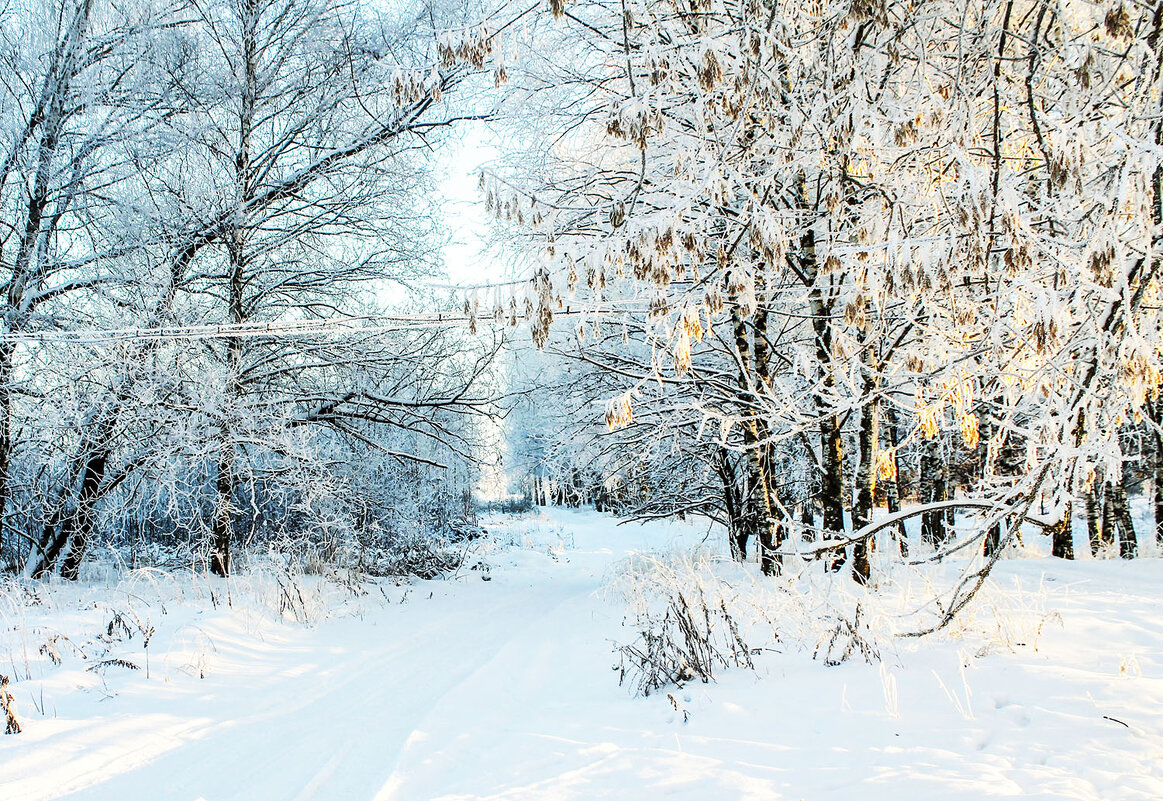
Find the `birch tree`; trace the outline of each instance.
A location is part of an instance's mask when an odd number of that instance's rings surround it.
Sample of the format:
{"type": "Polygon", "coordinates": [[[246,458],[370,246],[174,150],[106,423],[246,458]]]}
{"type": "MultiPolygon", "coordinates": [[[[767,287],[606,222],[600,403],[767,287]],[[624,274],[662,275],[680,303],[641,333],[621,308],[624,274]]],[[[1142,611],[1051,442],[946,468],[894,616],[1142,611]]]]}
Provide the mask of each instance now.
{"type": "MultiPolygon", "coordinates": [[[[941,535],[949,509],[984,510],[969,537],[994,541],[991,557],[955,592],[954,610],[980,582],[1045,490],[1055,497],[1048,519],[1055,555],[1070,557],[1070,503],[1102,474],[1123,487],[1119,430],[1145,414],[1158,386],[1157,255],[1159,193],[1158,130],[1159,15],[1156,8],[984,1],[955,9],[945,4],[707,2],[691,3],[568,3],[555,8],[583,54],[544,83],[575,88],[574,125],[558,140],[551,166],[524,182],[502,172],[491,186],[494,208],[542,237],[544,257],[559,277],[555,291],[537,290],[549,310],[575,276],[584,281],[597,311],[608,286],[623,281],[638,285],[659,355],[652,372],[679,376],[690,371],[694,340],[726,325],[739,333],[733,350],[764,412],[738,420],[727,408],[707,409],[709,417],[745,424],[750,471],[763,477],[767,444],[814,430],[823,535],[836,538],[845,527],[844,506],[854,502],[852,536],[817,548],[821,554],[852,546],[856,577],[868,579],[867,549],[881,525],[869,522],[873,483],[894,477],[900,448],[935,448],[940,438],[957,451],[983,449],[981,476],[967,498],[941,500],[935,468],[949,460],[937,454],[920,479],[931,486],[915,513],[925,515],[941,553],[966,548],[964,538],[941,535]],[[877,435],[881,404],[888,402],[905,425],[903,435],[885,449],[877,435]],[[845,458],[843,420],[856,415],[857,466],[845,458]],[[1000,452],[1017,447],[1026,455],[1018,469],[996,470],[1000,452]]],[[[774,524],[777,494],[768,492],[762,517],[774,524]]]]}

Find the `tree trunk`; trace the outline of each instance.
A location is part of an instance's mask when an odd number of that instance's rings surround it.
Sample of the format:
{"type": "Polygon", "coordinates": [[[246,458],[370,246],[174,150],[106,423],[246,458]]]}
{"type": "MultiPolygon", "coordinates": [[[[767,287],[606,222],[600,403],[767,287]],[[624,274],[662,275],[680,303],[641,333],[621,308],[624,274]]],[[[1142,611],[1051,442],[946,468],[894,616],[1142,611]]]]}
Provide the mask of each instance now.
{"type": "MultiPolygon", "coordinates": [[[[780,566],[779,558],[775,552],[781,543],[782,527],[776,526],[774,483],[770,470],[769,446],[765,422],[758,411],[753,411],[744,421],[742,429],[747,477],[745,483],[748,489],[744,501],[746,511],[742,517],[745,522],[741,536],[748,539],[754,533],[759,544],[761,567],[765,575],[773,575],[779,572],[780,566]]],[[[740,378],[741,387],[746,391],[757,391],[764,388],[768,373],[768,351],[764,337],[759,333],[761,325],[765,325],[765,315],[758,312],[753,322],[754,336],[749,336],[746,321],[737,305],[732,308],[733,332],[743,374],[740,378]]]]}
{"type": "MultiPolygon", "coordinates": [[[[1153,514],[1154,528],[1153,539],[1156,544],[1163,544],[1163,427],[1163,413],[1163,397],[1159,397],[1150,402],[1148,409],[1153,427],[1151,434],[1152,449],[1152,462],[1153,514]]],[[[1149,542],[1152,536],[1148,536],[1149,542]]]]}
{"type": "Polygon", "coordinates": [[[770,527],[765,525],[761,530],[760,566],[762,574],[770,576],[779,575],[782,567],[782,563],[776,550],[783,539],[783,527],[779,524],[770,527]]]}
{"type": "MultiPolygon", "coordinates": [[[[873,495],[876,476],[875,449],[879,439],[879,401],[875,394],[875,386],[865,385],[865,395],[870,398],[863,409],[858,437],[859,463],[856,476],[856,497],[852,517],[852,531],[857,531],[872,521],[873,495]]],[[[853,577],[858,583],[865,584],[870,580],[870,556],[873,546],[873,540],[869,539],[853,545],[853,577]]]]}
{"type": "Polygon", "coordinates": [[[1119,556],[1128,560],[1136,556],[1138,549],[1137,536],[1133,526],[1126,490],[1126,484],[1128,479],[1126,465],[1124,464],[1121,476],[1122,480],[1111,484],[1112,508],[1115,523],[1119,531],[1119,556]]]}
{"type": "Polygon", "coordinates": [[[74,581],[79,579],[80,567],[85,556],[94,528],[94,508],[99,497],[108,462],[107,443],[102,443],[91,453],[84,466],[82,484],[75,511],[66,520],[66,534],[70,540],[65,558],[61,566],[61,574],[63,578],[74,581]]]}
{"type": "Polygon", "coordinates": [[[745,501],[750,511],[743,517],[747,520],[746,537],[754,533],[759,544],[761,565],[766,575],[773,575],[779,572],[779,558],[773,551],[779,546],[781,530],[777,530],[775,519],[765,444],[758,440],[758,427],[753,420],[744,426],[744,442],[747,449],[747,458],[749,494],[745,501]]]}
{"type": "Polygon", "coordinates": [[[59,562],[61,577],[76,581],[79,577],[80,567],[85,556],[94,530],[95,507],[103,492],[102,488],[112,451],[112,437],[118,419],[117,412],[127,398],[124,383],[115,393],[111,403],[92,421],[82,429],[82,440],[76,457],[62,485],[56,511],[43,526],[38,555],[34,553],[25,569],[33,578],[43,578],[55,571],[59,562]],[[72,496],[79,482],[80,488],[74,501],[72,496]]]}
{"type": "MultiPolygon", "coordinates": [[[[241,380],[242,340],[236,336],[227,339],[227,378],[216,480],[210,568],[211,572],[222,577],[229,575],[232,537],[235,519],[234,497],[237,485],[236,465],[237,447],[235,443],[232,418],[237,412],[237,407],[242,394],[241,380]]],[[[231,270],[229,286],[230,320],[234,323],[244,323],[242,296],[244,268],[246,263],[239,236],[236,247],[231,247],[231,270]]]]}
{"type": "Polygon", "coordinates": [[[0,343],[0,547],[2,547],[7,533],[7,523],[10,506],[8,499],[10,479],[10,463],[13,444],[11,416],[12,404],[12,386],[14,345],[8,342],[0,343]]]}
{"type": "MultiPolygon", "coordinates": [[[[990,445],[994,437],[994,421],[992,409],[992,405],[983,405],[979,415],[980,421],[980,441],[985,446],[982,453],[981,476],[983,482],[988,480],[992,476],[993,468],[991,462],[990,445]]],[[[983,552],[986,557],[994,555],[1001,546],[1003,521],[999,520],[992,525],[986,535],[983,547],[983,552]]]]}
{"type": "MultiPolygon", "coordinates": [[[[820,423],[821,448],[823,452],[820,502],[822,513],[822,525],[825,539],[842,539],[844,531],[843,504],[844,499],[842,435],[838,416],[830,416],[820,423]]],[[[831,558],[829,565],[831,570],[838,570],[844,562],[844,552],[835,552],[831,558]]]]}
{"type": "MultiPolygon", "coordinates": [[[[760,413],[755,419],[759,440],[760,477],[763,489],[763,503],[761,510],[765,516],[760,532],[760,543],[762,551],[761,570],[765,575],[776,575],[782,570],[782,562],[778,550],[783,541],[784,529],[777,519],[781,516],[773,465],[773,452],[770,440],[771,432],[766,418],[760,413]]],[[[761,269],[755,276],[755,287],[759,300],[752,321],[752,353],[756,391],[769,394],[771,387],[770,345],[767,338],[768,316],[766,300],[763,296],[765,288],[765,274],[761,269]]],[[[757,397],[756,410],[762,408],[757,397]]]]}
{"type": "MultiPolygon", "coordinates": [[[[984,447],[982,453],[982,459],[980,476],[984,484],[990,479],[993,471],[991,448],[994,437],[994,424],[992,404],[983,404],[979,413],[980,425],[979,438],[984,447]]],[[[990,526],[983,543],[983,553],[985,557],[992,557],[1001,548],[1003,520],[999,520],[990,526]]]]}
{"type": "Polygon", "coordinates": [[[997,552],[1001,545],[1002,529],[1002,523],[999,521],[991,526],[985,537],[983,547],[983,554],[987,557],[993,556],[997,552]]]}
{"type": "Polygon", "coordinates": [[[802,525],[810,529],[815,527],[816,524],[813,506],[813,500],[810,498],[805,498],[800,507],[800,521],[802,525]]]}
{"type": "Polygon", "coordinates": [[[723,490],[724,510],[727,518],[729,542],[732,557],[736,560],[742,562],[746,560],[747,552],[747,531],[743,518],[743,507],[734,467],[731,463],[729,452],[724,448],[719,448],[715,462],[716,471],[720,478],[723,490]]]}
{"type": "Polygon", "coordinates": [[[1092,555],[1097,555],[1101,545],[1101,530],[1100,509],[1098,499],[1098,493],[1101,486],[1101,474],[1099,474],[1090,488],[1084,491],[1084,500],[1088,539],[1092,555]]]}
{"type": "MultiPolygon", "coordinates": [[[[920,474],[920,500],[923,504],[937,502],[946,500],[946,485],[943,473],[942,457],[940,451],[940,434],[931,439],[923,441],[920,474]]],[[[935,547],[939,547],[947,540],[946,519],[943,511],[932,511],[922,513],[921,535],[923,540],[935,547]]]]}
{"type": "MultiPolygon", "coordinates": [[[[228,317],[232,324],[243,324],[247,318],[244,302],[244,293],[250,270],[249,233],[246,217],[247,206],[255,194],[255,177],[252,165],[252,135],[255,118],[258,87],[257,66],[258,52],[257,33],[260,11],[258,0],[241,0],[242,21],[241,40],[243,75],[234,179],[238,191],[239,207],[227,244],[229,267],[227,291],[228,317]]],[[[211,572],[221,576],[229,575],[231,543],[235,515],[234,498],[237,482],[237,453],[232,416],[237,415],[242,392],[242,363],[243,341],[238,337],[227,338],[225,404],[216,480],[215,509],[212,532],[211,572]]]]}
{"type": "MultiPolygon", "coordinates": [[[[1072,484],[1065,488],[1068,496],[1064,499],[1065,507],[1061,520],[1051,528],[1051,556],[1069,560],[1075,559],[1072,524],[1073,512],[1072,484]]],[[[1085,436],[1085,419],[1081,409],[1075,424],[1074,432],[1075,446],[1081,445],[1085,436]]]]}
{"type": "Polygon", "coordinates": [[[1111,483],[1107,482],[1103,488],[1102,521],[1099,536],[1100,547],[1113,545],[1115,541],[1116,519],[1116,512],[1114,504],[1114,495],[1111,483]]]}
{"type": "MultiPolygon", "coordinates": [[[[835,300],[830,288],[826,299],[823,284],[829,277],[821,274],[814,230],[809,228],[801,235],[795,257],[799,263],[799,274],[808,292],[808,306],[812,324],[816,365],[820,378],[820,390],[813,396],[819,420],[821,479],[817,498],[822,517],[823,539],[842,539],[844,531],[844,498],[842,436],[840,418],[834,407],[833,391],[836,385],[835,367],[833,361],[833,325],[832,314],[835,300]]],[[[808,195],[805,173],[797,174],[795,193],[801,204],[806,204],[808,195]]],[[[844,564],[845,554],[838,550],[827,557],[828,569],[837,570],[844,564]]]]}
{"type": "MultiPolygon", "coordinates": [[[[884,483],[885,498],[887,510],[890,515],[900,511],[901,488],[902,487],[899,457],[897,450],[899,445],[898,422],[898,415],[896,407],[890,403],[886,409],[886,421],[888,428],[889,445],[892,450],[893,472],[894,477],[884,483]]],[[[897,542],[901,556],[906,558],[909,554],[907,531],[903,520],[890,530],[897,542]]]]}
{"type": "MultiPolygon", "coordinates": [[[[1073,498],[1069,494],[1065,501],[1066,507],[1061,521],[1051,529],[1051,555],[1060,558],[1072,560],[1075,558],[1072,523],[1073,511],[1073,498]]],[[[1080,409],[1074,431],[1075,445],[1079,446],[1083,443],[1085,436],[1085,418],[1083,413],[1080,409]]],[[[1065,489],[1072,494],[1073,484],[1065,489]]]]}
{"type": "Polygon", "coordinates": [[[234,477],[234,443],[228,436],[225,442],[221,443],[215,487],[215,504],[211,535],[210,571],[216,575],[224,577],[229,576],[231,557],[231,535],[234,517],[233,503],[234,477]]]}
{"type": "MultiPolygon", "coordinates": [[[[825,415],[819,425],[822,471],[819,500],[825,539],[841,539],[844,531],[843,445],[840,418],[835,412],[827,408],[830,401],[823,397],[817,399],[817,406],[825,415]]],[[[832,327],[830,308],[825,304],[818,284],[814,284],[809,295],[815,336],[817,361],[822,372],[822,395],[829,395],[835,386],[835,378],[831,359],[832,327]]],[[[829,569],[838,570],[844,561],[844,553],[836,552],[830,559],[829,569]]],[[[815,259],[814,234],[809,231],[805,238],[810,240],[810,252],[815,259]]]]}
{"type": "Polygon", "coordinates": [[[1051,528],[1051,555],[1058,558],[1071,560],[1075,558],[1073,544],[1072,519],[1072,502],[1067,500],[1062,520],[1051,528]]]}

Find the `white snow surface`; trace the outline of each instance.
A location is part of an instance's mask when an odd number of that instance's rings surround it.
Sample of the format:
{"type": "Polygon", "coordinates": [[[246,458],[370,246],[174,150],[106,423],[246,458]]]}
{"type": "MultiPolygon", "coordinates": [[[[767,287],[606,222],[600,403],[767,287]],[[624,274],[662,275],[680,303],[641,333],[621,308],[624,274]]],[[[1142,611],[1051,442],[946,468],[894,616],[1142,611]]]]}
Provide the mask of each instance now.
{"type": "Polygon", "coordinates": [[[783,640],[755,666],[721,671],[715,683],[692,683],[641,699],[619,685],[613,643],[629,641],[625,606],[602,588],[626,569],[623,559],[634,551],[665,551],[696,546],[709,532],[698,522],[623,525],[591,511],[548,510],[537,517],[493,521],[494,543],[480,546],[489,569],[463,569],[453,578],[397,586],[390,582],[363,585],[363,595],[321,579],[256,574],[221,583],[145,572],[83,585],[10,585],[0,597],[0,672],[10,676],[23,734],[0,737],[0,801],[177,801],[368,801],[482,799],[561,801],[568,799],[893,799],[1163,799],[1163,589],[1160,559],[1063,561],[1027,557],[1001,562],[983,605],[1010,612],[974,617],[979,624],[921,640],[889,638],[877,664],[856,659],[831,668],[812,656],[812,644],[783,640]],[[142,669],[106,662],[117,657],[142,669]]]}

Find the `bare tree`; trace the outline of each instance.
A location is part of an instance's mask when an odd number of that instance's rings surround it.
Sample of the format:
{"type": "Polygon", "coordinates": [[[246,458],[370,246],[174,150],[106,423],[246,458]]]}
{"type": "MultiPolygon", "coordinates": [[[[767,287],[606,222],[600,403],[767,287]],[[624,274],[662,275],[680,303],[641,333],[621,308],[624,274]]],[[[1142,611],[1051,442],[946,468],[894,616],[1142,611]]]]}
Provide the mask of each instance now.
{"type": "Polygon", "coordinates": [[[145,425],[186,432],[178,440],[195,475],[213,440],[210,569],[227,574],[242,493],[274,475],[306,475],[286,463],[321,458],[319,449],[300,449],[294,430],[322,426],[332,431],[332,445],[441,468],[441,460],[384,445],[380,432],[392,429],[433,441],[458,458],[472,457],[472,417],[494,414],[488,367],[497,345],[468,347],[456,332],[438,331],[421,336],[344,334],[329,323],[379,312],[384,285],[431,273],[435,248],[433,214],[416,190],[426,186],[433,138],[462,118],[480,116],[468,105],[453,109],[447,98],[476,67],[474,49],[488,50],[486,33],[476,32],[449,55],[439,52],[434,29],[416,29],[416,19],[387,20],[361,5],[287,2],[186,5],[173,19],[181,28],[181,69],[171,69],[181,109],[165,118],[171,150],[151,163],[139,163],[144,190],[131,204],[152,221],[136,263],[144,271],[133,292],[153,288],[137,319],[160,336],[140,338],[92,406],[61,488],[26,570],[39,574],[57,568],[74,578],[93,528],[95,504],[135,472],[138,494],[152,459],[126,439],[145,425]],[[164,336],[165,326],[183,320],[224,322],[240,333],[190,348],[164,336]],[[168,420],[137,414],[132,404],[144,387],[159,381],[158,363],[167,364],[174,383],[155,408],[170,409],[168,420]],[[293,336],[249,336],[242,329],[254,324],[296,323],[293,336]]]}

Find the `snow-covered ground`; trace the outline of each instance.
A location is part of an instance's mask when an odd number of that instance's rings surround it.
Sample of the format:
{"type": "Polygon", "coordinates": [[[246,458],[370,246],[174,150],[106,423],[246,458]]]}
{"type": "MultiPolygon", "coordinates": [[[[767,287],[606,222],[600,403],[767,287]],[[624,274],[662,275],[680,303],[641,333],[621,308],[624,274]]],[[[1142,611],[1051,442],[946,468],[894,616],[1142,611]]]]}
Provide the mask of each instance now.
{"type": "Polygon", "coordinates": [[[885,640],[879,664],[853,660],[832,668],[813,658],[811,644],[786,639],[751,670],[725,670],[717,680],[637,699],[619,685],[612,645],[632,638],[617,598],[601,589],[625,572],[627,553],[697,546],[707,529],[693,522],[619,526],[594,512],[551,510],[543,516],[490,526],[501,543],[481,546],[488,569],[465,569],[449,580],[357,586],[262,571],[224,584],[143,572],[113,583],[6,590],[0,599],[0,672],[10,676],[24,733],[0,738],[0,800],[23,801],[58,798],[127,801],[529,799],[814,799],[1163,799],[1163,564],[1157,559],[1063,562],[1041,558],[1005,561],[968,624],[931,639],[885,640]]]}

